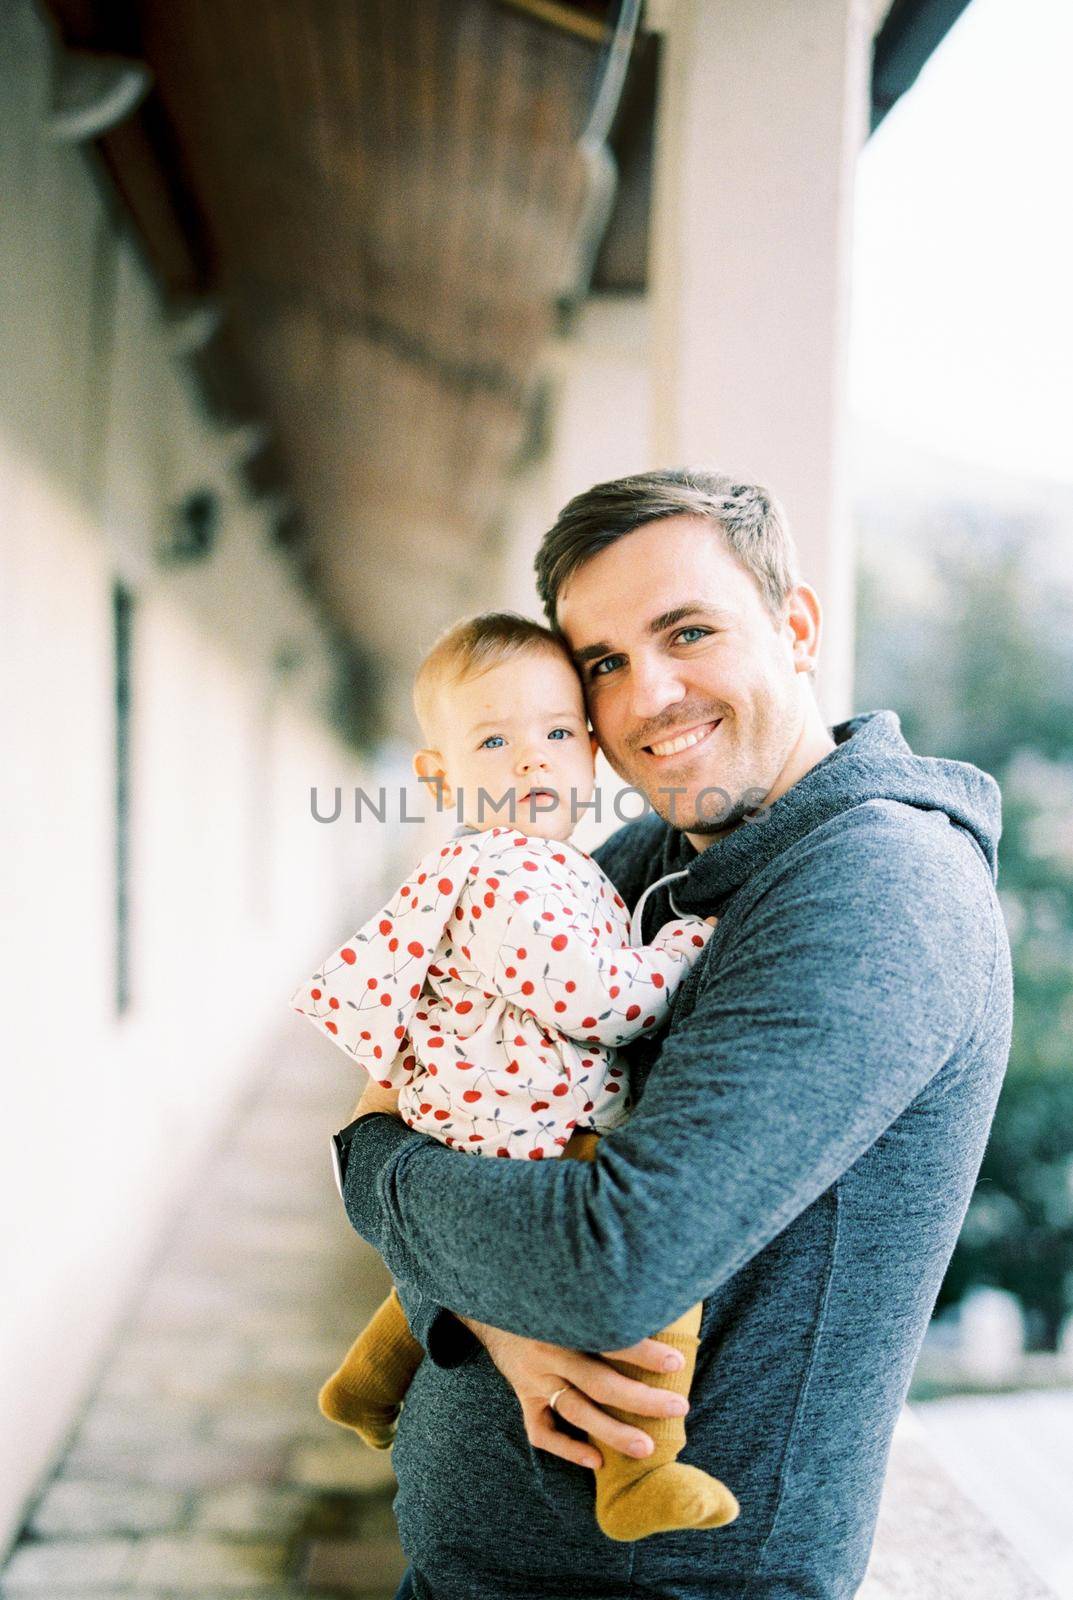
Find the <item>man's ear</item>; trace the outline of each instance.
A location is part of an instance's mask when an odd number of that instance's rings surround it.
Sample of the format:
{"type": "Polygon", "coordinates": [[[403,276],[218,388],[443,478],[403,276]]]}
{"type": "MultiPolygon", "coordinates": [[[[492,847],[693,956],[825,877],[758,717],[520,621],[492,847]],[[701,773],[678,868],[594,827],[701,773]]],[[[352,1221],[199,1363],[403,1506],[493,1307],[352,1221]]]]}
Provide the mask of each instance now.
{"type": "Polygon", "coordinates": [[[413,756],[412,765],[415,775],[428,786],[435,796],[438,806],[449,805],[453,803],[453,792],[447,781],[447,775],[442,755],[439,751],[431,749],[419,749],[413,756]]]}
{"type": "Polygon", "coordinates": [[[788,630],[791,643],[793,664],[796,672],[814,673],[817,667],[822,625],[822,611],[819,599],[814,589],[809,584],[801,583],[792,588],[788,597],[785,626],[788,630]]]}

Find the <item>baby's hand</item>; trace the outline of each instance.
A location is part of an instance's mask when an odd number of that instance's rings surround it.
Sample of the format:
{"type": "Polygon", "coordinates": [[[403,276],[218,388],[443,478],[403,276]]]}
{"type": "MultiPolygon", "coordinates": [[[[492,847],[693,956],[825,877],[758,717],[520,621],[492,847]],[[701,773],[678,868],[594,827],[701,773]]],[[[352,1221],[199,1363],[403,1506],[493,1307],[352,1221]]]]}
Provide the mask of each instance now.
{"type": "Polygon", "coordinates": [[[703,919],[707,925],[714,927],[717,926],[719,919],[713,915],[703,919]]]}

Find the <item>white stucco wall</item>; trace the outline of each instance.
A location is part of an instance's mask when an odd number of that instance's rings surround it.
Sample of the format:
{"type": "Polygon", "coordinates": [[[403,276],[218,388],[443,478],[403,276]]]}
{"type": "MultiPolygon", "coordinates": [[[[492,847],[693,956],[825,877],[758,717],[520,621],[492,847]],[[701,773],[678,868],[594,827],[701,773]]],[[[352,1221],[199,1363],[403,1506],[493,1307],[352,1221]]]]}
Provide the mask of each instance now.
{"type": "Polygon", "coordinates": [[[28,0],[11,0],[0,58],[0,329],[0,686],[3,738],[0,826],[4,852],[0,1032],[5,1091],[0,1130],[0,1539],[14,1524],[26,1496],[69,1423],[175,1195],[254,1071],[265,1041],[287,1025],[290,990],[374,890],[379,843],[344,826],[320,827],[309,819],[309,784],[352,784],[363,776],[318,715],[328,670],[315,615],[268,544],[264,514],[244,498],[180,365],[169,355],[156,295],[133,248],[107,216],[83,154],[45,139],[46,57],[44,28],[28,0]],[[133,592],[131,863],[131,1010],[120,1018],[115,1011],[115,798],[112,582],[120,576],[133,592]],[[182,569],[162,566],[156,553],[169,506],[197,486],[218,490],[223,508],[219,545],[210,560],[182,569]],[[298,651],[299,667],[282,677],[273,664],[282,643],[298,651]]]}

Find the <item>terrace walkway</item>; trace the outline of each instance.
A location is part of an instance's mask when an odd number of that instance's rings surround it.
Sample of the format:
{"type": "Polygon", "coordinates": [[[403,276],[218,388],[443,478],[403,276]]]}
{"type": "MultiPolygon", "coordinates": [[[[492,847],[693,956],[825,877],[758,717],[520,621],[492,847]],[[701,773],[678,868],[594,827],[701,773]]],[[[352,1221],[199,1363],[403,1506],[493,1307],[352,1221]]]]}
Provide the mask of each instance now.
{"type": "MultiPolygon", "coordinates": [[[[391,1465],[318,1416],[314,1391],[387,1287],[379,1258],[350,1231],[332,1184],[326,1153],[326,1132],[343,1121],[356,1095],[352,1070],[308,1030],[286,1027],[255,1095],[236,1118],[233,1132],[211,1158],[130,1311],[87,1406],[46,1482],[0,1577],[0,1596],[57,1600],[225,1600],[292,1600],[304,1596],[389,1600],[404,1566],[393,1527],[391,1465]]],[[[911,1420],[899,1432],[871,1573],[860,1600],[1038,1600],[1047,1593],[982,1514],[965,1501],[929,1457],[911,1420]]]]}

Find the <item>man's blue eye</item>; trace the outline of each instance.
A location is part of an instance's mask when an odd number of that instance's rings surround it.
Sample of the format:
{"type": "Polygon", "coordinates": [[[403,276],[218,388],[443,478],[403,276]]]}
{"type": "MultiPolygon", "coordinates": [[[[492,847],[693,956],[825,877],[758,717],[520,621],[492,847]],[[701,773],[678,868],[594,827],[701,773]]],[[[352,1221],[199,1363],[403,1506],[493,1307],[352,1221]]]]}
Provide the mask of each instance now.
{"type": "Polygon", "coordinates": [[[706,636],[709,630],[699,626],[691,626],[680,630],[678,637],[681,641],[687,643],[696,641],[683,638],[687,634],[692,634],[701,637],[706,636]]]}
{"type": "Polygon", "coordinates": [[[502,735],[492,735],[487,737],[481,742],[480,749],[493,747],[492,741],[497,740],[502,744],[503,740],[502,735]]]}
{"type": "Polygon", "coordinates": [[[589,672],[590,679],[599,676],[607,675],[605,668],[617,664],[622,658],[619,656],[608,656],[595,663],[589,672]]]}
{"type": "Polygon", "coordinates": [[[572,731],[562,727],[552,729],[548,736],[553,739],[558,735],[562,735],[566,738],[572,737],[572,731]]]}

